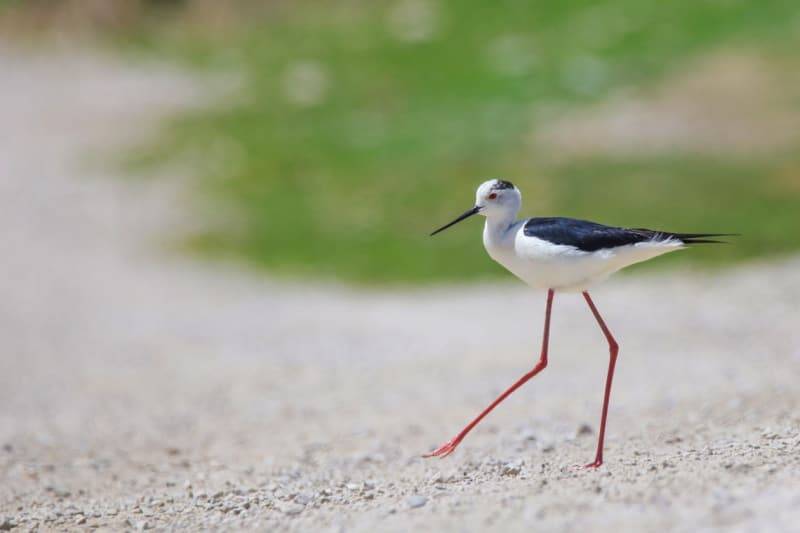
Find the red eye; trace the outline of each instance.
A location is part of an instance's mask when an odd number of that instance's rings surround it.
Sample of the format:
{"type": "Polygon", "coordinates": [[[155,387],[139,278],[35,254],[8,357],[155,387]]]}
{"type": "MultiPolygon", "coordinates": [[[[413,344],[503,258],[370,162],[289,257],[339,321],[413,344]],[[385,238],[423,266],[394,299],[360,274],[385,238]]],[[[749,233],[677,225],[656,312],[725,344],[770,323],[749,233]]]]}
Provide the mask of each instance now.
{"type": "Polygon", "coordinates": [[[493,200],[497,198],[497,194],[496,193],[492,193],[487,197],[491,200],[493,200]]]}

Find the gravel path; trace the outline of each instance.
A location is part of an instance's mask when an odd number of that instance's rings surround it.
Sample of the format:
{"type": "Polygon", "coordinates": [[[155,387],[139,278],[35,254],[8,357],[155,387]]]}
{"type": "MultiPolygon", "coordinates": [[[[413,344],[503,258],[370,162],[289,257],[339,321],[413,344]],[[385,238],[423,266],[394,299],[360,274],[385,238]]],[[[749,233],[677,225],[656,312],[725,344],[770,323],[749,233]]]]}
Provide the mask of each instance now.
{"type": "Polygon", "coordinates": [[[423,461],[418,455],[441,443],[533,363],[539,340],[544,295],[526,292],[516,283],[389,292],[358,292],[339,287],[278,284],[234,268],[203,264],[166,252],[164,245],[180,222],[180,193],[157,180],[142,182],[113,176],[92,157],[143,137],[166,112],[202,99],[197,83],[163,67],[128,66],[88,55],[35,56],[0,51],[0,247],[3,251],[0,302],[0,529],[163,529],[387,530],[612,531],[788,530],[800,523],[800,326],[800,261],[796,258],[711,275],[687,272],[618,278],[595,292],[595,299],[621,343],[604,468],[595,472],[572,468],[592,458],[607,356],[602,336],[579,297],[556,297],[549,369],[507,401],[448,459],[423,461]]]}

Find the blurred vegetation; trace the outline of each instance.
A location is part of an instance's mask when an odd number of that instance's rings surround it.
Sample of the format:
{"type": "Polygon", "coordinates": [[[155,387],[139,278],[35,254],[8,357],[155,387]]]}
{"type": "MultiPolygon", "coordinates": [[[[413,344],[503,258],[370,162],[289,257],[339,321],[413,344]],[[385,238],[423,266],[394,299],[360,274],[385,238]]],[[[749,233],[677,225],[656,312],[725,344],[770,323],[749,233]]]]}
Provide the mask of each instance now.
{"type": "Polygon", "coordinates": [[[199,189],[216,211],[236,214],[229,219],[206,212],[213,224],[191,241],[194,249],[245,257],[277,274],[322,276],[360,282],[451,280],[495,276],[503,271],[483,253],[478,220],[472,220],[431,240],[426,234],[472,205],[475,185],[488,177],[503,177],[516,183],[524,193],[523,215],[568,215],[614,224],[678,231],[731,231],[745,234],[734,245],[670,255],[663,263],[719,263],[800,249],[800,153],[792,149],[757,155],[708,153],[620,156],[559,157],[537,141],[536,132],[563,113],[601,100],[621,90],[655,86],[694,57],[727,48],[756,48],[768,56],[791,56],[800,42],[800,4],[795,0],[588,0],[567,2],[398,0],[329,2],[308,0],[295,2],[241,3],[183,2],[136,11],[135,22],[113,37],[130,52],[176,58],[198,68],[235,72],[243,78],[243,94],[225,105],[181,117],[139,160],[150,163],[178,158],[196,165],[199,189]]]}

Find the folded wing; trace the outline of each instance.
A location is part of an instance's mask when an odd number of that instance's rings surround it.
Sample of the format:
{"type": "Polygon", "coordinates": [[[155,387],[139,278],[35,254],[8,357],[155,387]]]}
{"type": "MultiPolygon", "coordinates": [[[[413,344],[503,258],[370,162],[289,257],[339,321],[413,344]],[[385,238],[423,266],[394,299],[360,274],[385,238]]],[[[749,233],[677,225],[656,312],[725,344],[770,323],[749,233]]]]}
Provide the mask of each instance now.
{"type": "Polygon", "coordinates": [[[609,226],[589,221],[562,217],[529,218],[524,227],[524,235],[531,237],[535,237],[554,244],[572,246],[582,251],[591,252],[603,249],[611,249],[646,242],[653,242],[677,240],[684,244],[721,243],[713,237],[731,236],[734,234],[694,233],[677,233],[639,228],[624,228],[609,226]]]}

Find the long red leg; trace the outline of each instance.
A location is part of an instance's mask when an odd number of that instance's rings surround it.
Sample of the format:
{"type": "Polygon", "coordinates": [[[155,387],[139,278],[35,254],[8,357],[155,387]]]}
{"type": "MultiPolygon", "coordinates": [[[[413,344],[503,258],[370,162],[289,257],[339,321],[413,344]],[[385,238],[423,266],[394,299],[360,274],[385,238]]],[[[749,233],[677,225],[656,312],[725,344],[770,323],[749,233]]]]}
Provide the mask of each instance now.
{"type": "Polygon", "coordinates": [[[596,468],[602,465],[603,461],[603,452],[607,415],[615,366],[619,349],[619,346],[604,321],[593,302],[588,292],[584,290],[583,295],[608,342],[610,353],[610,357],[605,387],[599,436],[595,461],[584,466],[588,468],[596,468]]]}
{"type": "Polygon", "coordinates": [[[531,371],[522,376],[520,379],[498,397],[455,437],[432,452],[423,456],[427,458],[436,456],[443,457],[452,453],[468,433],[487,415],[501,402],[518,388],[536,375],[547,366],[549,338],[550,320],[554,292],[551,288],[547,294],[546,312],[545,317],[543,338],[540,358],[538,362],[531,371]]]}

